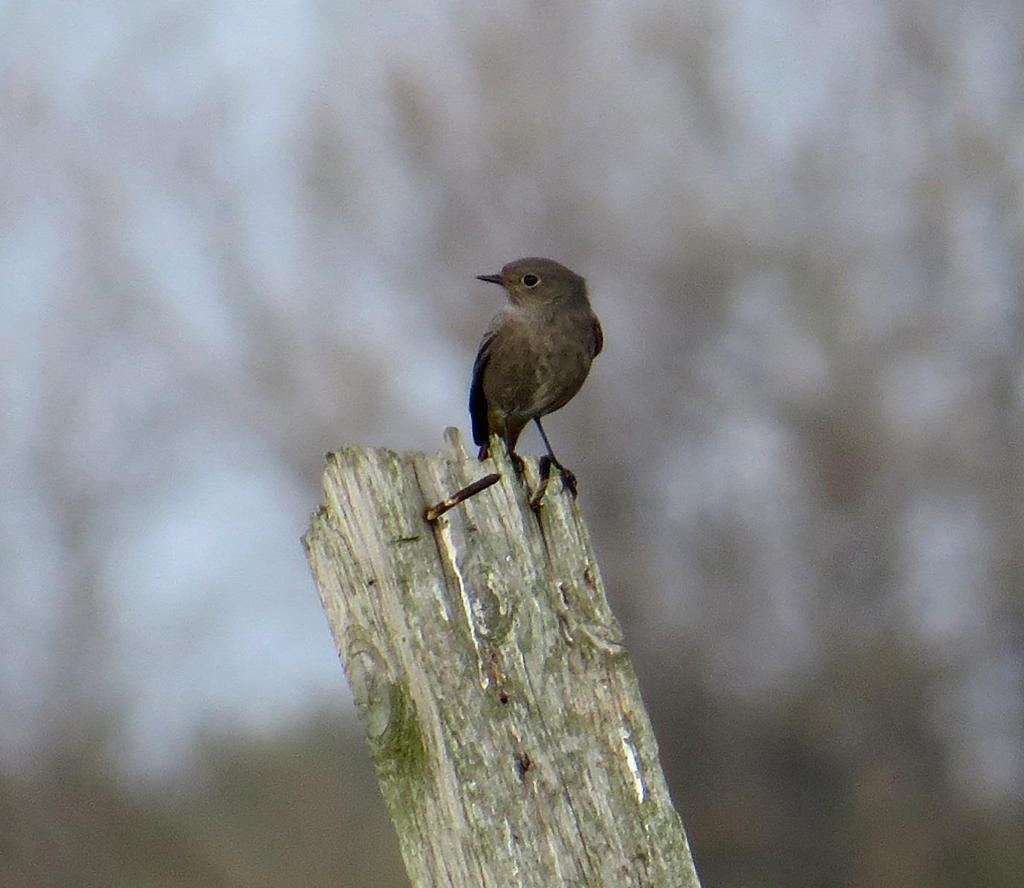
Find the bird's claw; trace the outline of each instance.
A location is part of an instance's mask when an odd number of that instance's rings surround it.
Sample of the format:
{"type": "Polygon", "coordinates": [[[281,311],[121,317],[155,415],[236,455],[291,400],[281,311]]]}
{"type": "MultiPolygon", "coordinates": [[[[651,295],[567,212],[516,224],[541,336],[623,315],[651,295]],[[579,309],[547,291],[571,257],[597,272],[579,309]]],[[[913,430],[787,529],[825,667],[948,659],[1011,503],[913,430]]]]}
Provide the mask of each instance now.
{"type": "Polygon", "coordinates": [[[539,472],[540,478],[537,493],[530,498],[530,505],[535,511],[539,509],[547,490],[552,466],[557,467],[561,475],[563,491],[568,490],[575,500],[578,493],[578,483],[575,475],[556,460],[547,454],[540,458],[539,465],[539,472]]]}
{"type": "Polygon", "coordinates": [[[518,479],[522,482],[525,478],[526,467],[524,459],[519,455],[514,452],[510,452],[510,459],[513,464],[514,470],[518,479]]]}
{"type": "MultiPolygon", "coordinates": [[[[522,457],[518,454],[511,450],[508,450],[509,459],[512,463],[517,478],[521,481],[525,478],[525,463],[522,457]]],[[[479,448],[478,455],[478,461],[484,461],[490,457],[490,443],[487,442],[479,448]]]]}
{"type": "Polygon", "coordinates": [[[562,478],[562,482],[563,490],[568,490],[574,499],[578,496],[578,484],[575,474],[560,464],[558,465],[562,478]]]}

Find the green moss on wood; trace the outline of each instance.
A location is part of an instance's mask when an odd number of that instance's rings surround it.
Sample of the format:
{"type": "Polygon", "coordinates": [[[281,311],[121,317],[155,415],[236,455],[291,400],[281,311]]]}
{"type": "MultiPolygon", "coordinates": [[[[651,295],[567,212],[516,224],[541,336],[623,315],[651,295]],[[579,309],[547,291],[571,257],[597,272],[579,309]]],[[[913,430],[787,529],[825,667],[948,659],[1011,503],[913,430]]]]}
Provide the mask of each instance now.
{"type": "Polygon", "coordinates": [[[415,707],[402,686],[392,683],[389,689],[391,718],[387,731],[377,740],[371,743],[371,752],[381,781],[402,782],[409,790],[417,787],[426,779],[428,772],[428,763],[419,720],[415,707]]]}

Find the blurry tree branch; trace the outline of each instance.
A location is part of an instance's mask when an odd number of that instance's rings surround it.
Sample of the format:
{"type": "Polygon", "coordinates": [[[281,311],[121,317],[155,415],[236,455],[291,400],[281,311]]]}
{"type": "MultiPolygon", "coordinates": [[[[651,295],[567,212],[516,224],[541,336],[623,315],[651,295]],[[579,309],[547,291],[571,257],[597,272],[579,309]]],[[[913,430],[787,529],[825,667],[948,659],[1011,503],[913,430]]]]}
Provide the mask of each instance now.
{"type": "Polygon", "coordinates": [[[448,432],[451,451],[403,456],[387,450],[350,447],[330,455],[324,481],[327,503],[316,512],[305,543],[331,628],[365,726],[377,772],[413,885],[467,886],[698,886],[684,830],[669,798],[652,731],[617,621],[610,612],[579,508],[567,494],[550,492],[536,514],[505,456],[495,459],[503,480],[428,525],[423,508],[480,476],[480,467],[465,454],[455,429],[448,432]]]}

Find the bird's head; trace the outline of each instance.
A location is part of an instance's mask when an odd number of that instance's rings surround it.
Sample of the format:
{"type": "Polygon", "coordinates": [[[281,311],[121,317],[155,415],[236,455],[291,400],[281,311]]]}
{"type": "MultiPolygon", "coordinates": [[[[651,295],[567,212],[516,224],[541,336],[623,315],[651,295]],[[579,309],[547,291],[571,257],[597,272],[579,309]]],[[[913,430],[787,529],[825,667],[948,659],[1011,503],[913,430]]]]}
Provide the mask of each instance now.
{"type": "Polygon", "coordinates": [[[586,303],[586,284],[583,278],[554,260],[535,257],[529,257],[516,260],[505,265],[499,274],[479,275],[478,280],[502,285],[505,289],[512,303],[516,305],[542,305],[566,302],[570,304],[578,302],[586,303]]]}

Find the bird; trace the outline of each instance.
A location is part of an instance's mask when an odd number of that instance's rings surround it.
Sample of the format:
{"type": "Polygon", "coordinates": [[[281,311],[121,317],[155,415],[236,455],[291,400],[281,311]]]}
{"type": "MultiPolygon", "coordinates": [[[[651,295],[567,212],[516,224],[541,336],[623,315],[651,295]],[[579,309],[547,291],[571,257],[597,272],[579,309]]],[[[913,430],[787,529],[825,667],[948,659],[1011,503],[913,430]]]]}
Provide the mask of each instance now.
{"type": "Polygon", "coordinates": [[[489,457],[492,435],[501,437],[518,473],[522,475],[522,459],[514,452],[519,436],[530,421],[535,422],[548,452],[540,461],[542,488],[546,485],[552,464],[560,470],[564,486],[576,497],[577,479],[555,456],[540,419],[566,405],[580,389],[588,375],[593,360],[603,349],[603,330],[591,307],[585,279],[557,261],[536,256],[509,261],[497,274],[478,275],[476,279],[504,287],[509,302],[494,316],[482,339],[474,361],[469,401],[474,443],[479,445],[479,460],[489,457]]]}

